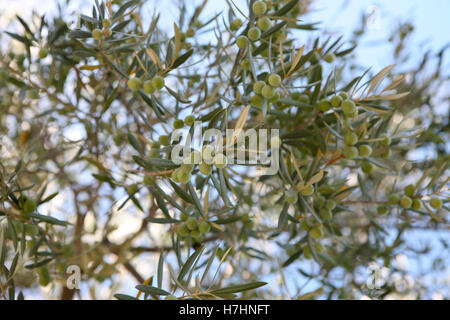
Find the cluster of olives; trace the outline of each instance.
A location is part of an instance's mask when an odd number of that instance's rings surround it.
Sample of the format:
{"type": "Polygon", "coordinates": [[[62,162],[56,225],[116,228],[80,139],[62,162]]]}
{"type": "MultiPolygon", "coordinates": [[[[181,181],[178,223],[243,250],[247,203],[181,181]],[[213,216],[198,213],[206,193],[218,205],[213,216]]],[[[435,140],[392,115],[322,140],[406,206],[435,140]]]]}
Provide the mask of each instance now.
{"type": "Polygon", "coordinates": [[[346,117],[351,118],[355,118],[358,114],[358,110],[354,101],[350,98],[346,92],[342,92],[327,99],[328,98],[323,99],[318,102],[317,107],[319,111],[326,112],[334,108],[340,108],[346,117]]]}
{"type": "Polygon", "coordinates": [[[111,36],[112,34],[112,30],[110,29],[111,23],[112,25],[111,20],[107,19],[103,19],[102,22],[103,30],[96,28],[93,30],[92,31],[92,36],[95,40],[99,41],[103,39],[104,37],[107,38],[111,36]]]}
{"type": "MultiPolygon", "coordinates": [[[[271,18],[269,16],[265,16],[266,12],[270,9],[271,4],[268,2],[261,1],[257,1],[253,3],[252,8],[253,12],[258,18],[256,22],[256,26],[253,26],[248,29],[246,37],[245,35],[239,36],[236,40],[236,44],[240,49],[244,49],[248,47],[251,42],[255,42],[261,39],[262,33],[269,30],[273,25],[271,18]]],[[[230,27],[231,30],[234,31],[238,30],[242,25],[242,21],[240,19],[236,19],[231,22],[230,27]]],[[[283,39],[286,37],[285,32],[282,28],[273,34],[274,38],[276,39],[280,38],[283,39]]]]}
{"type": "Polygon", "coordinates": [[[184,121],[181,119],[175,119],[174,124],[173,122],[174,129],[182,129],[185,125],[189,127],[191,127],[194,123],[196,119],[195,118],[193,115],[188,115],[184,120],[184,121]]]}
{"type": "Polygon", "coordinates": [[[151,79],[145,80],[143,83],[141,79],[137,77],[131,77],[128,81],[128,85],[129,89],[135,92],[139,91],[142,88],[145,93],[150,94],[154,93],[155,91],[160,90],[165,86],[165,81],[163,77],[159,76],[155,76],[151,79]]]}
{"type": "Polygon", "coordinates": [[[173,180],[178,183],[188,183],[190,180],[192,176],[192,172],[194,168],[194,164],[182,164],[182,165],[173,171],[171,175],[172,180],[173,180]]]}
{"type": "Polygon", "coordinates": [[[320,195],[314,200],[314,205],[317,210],[319,210],[319,214],[324,220],[329,221],[333,219],[333,210],[336,208],[336,204],[337,205],[335,201],[331,199],[327,199],[320,195]]]}
{"type": "Polygon", "coordinates": [[[206,220],[200,221],[194,217],[189,215],[185,213],[181,213],[180,219],[184,222],[177,227],[177,233],[182,239],[186,240],[191,239],[198,243],[202,242],[205,238],[205,236],[211,229],[210,223],[206,220]]]}
{"type": "Polygon", "coordinates": [[[269,103],[274,103],[278,101],[281,97],[281,93],[276,88],[281,86],[282,81],[281,77],[277,74],[274,73],[269,75],[267,79],[267,83],[261,80],[257,81],[253,84],[253,90],[255,94],[250,98],[250,102],[253,106],[258,107],[262,107],[265,98],[269,103]]]}
{"type": "MultiPolygon", "coordinates": [[[[402,195],[396,194],[391,195],[388,201],[387,205],[382,205],[378,207],[378,213],[382,215],[388,214],[389,210],[389,206],[398,206],[406,210],[411,209],[416,210],[420,210],[422,207],[422,202],[417,193],[417,188],[414,184],[410,184],[404,188],[404,192],[402,195]]],[[[431,198],[429,201],[429,205],[434,209],[438,210],[442,208],[443,204],[442,200],[438,198],[431,198]]]]}
{"type": "MultiPolygon", "coordinates": [[[[355,132],[351,131],[346,131],[343,137],[345,145],[343,149],[343,154],[345,158],[349,159],[353,159],[359,156],[364,158],[368,157],[372,155],[373,150],[371,146],[367,144],[361,144],[357,147],[359,141],[359,137],[355,132]]],[[[365,173],[371,173],[373,169],[373,164],[367,161],[362,165],[362,171],[365,173]]]]}
{"type": "Polygon", "coordinates": [[[183,164],[172,172],[171,177],[175,182],[181,183],[185,183],[189,182],[192,176],[192,172],[195,166],[194,163],[198,163],[198,169],[203,175],[208,176],[212,173],[213,165],[217,168],[222,169],[226,167],[228,163],[228,159],[224,154],[220,153],[216,153],[213,147],[208,145],[202,147],[202,152],[196,151],[192,151],[190,155],[183,160],[183,164]]]}

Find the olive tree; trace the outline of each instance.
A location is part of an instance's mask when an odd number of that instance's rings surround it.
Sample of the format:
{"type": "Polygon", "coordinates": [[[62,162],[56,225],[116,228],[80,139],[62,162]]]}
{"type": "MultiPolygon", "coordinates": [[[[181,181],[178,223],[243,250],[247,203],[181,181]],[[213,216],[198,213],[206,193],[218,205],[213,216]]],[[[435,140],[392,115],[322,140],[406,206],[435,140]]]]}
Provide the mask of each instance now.
{"type": "MultiPolygon", "coordinates": [[[[360,274],[375,263],[405,279],[410,275],[396,266],[395,256],[411,251],[419,258],[427,255],[431,248],[416,249],[408,240],[410,230],[428,230],[444,249],[448,248],[448,238],[441,236],[448,224],[448,122],[435,111],[446,97],[437,97],[445,80],[441,63],[445,51],[425,54],[422,63],[411,71],[403,68],[412,26],[404,23],[390,40],[395,50],[391,63],[381,70],[366,69],[372,61],[359,65],[354,57],[365,23],[350,42],[324,35],[306,42],[305,35],[318,29],[318,23],[308,22],[309,1],[249,1],[244,7],[225,0],[218,15],[205,15],[206,0],[197,6],[180,1],[178,18],[170,29],[160,27],[161,15],[145,17],[150,1],[95,0],[89,14],[74,15],[61,6],[58,14],[41,16],[34,14],[29,22],[17,16],[16,26],[3,33],[3,40],[23,47],[23,53],[15,53],[6,45],[0,53],[1,82],[0,93],[0,294],[3,299],[22,299],[39,286],[48,297],[64,299],[96,297],[98,286],[107,285],[111,296],[120,299],[269,299],[350,298],[398,296],[429,297],[435,289],[420,282],[420,277],[402,287],[389,280],[360,274]],[[210,139],[195,132],[211,129],[219,133],[210,139]]],[[[445,250],[433,263],[432,270],[442,270],[446,257],[445,250]]]]}

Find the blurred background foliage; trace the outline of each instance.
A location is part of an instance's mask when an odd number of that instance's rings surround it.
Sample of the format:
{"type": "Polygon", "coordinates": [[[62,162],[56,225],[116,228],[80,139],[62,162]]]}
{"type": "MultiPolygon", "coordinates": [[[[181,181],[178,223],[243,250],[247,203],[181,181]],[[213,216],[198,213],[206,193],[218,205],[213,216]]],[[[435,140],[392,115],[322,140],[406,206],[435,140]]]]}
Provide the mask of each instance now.
{"type": "Polygon", "coordinates": [[[58,12],[13,17],[1,34],[0,71],[0,290],[3,299],[37,298],[72,299],[120,298],[243,298],[276,299],[449,298],[448,176],[449,107],[448,74],[444,61],[447,47],[429,50],[410,45],[414,21],[399,23],[383,41],[391,46],[393,54],[382,73],[354,57],[369,25],[367,16],[353,16],[362,21],[349,40],[321,30],[319,21],[311,21],[315,1],[267,1],[270,27],[262,33],[261,40],[238,49],[236,39],[258,23],[251,3],[224,1],[216,13],[205,12],[206,3],[173,2],[179,13],[173,27],[158,27],[165,18],[151,1],[101,1],[83,2],[81,19],[67,7],[78,1],[59,1],[58,12]],[[175,120],[185,119],[184,127],[188,129],[191,114],[206,128],[234,128],[244,113],[245,128],[277,128],[281,130],[281,169],[277,176],[260,176],[250,167],[214,167],[211,175],[202,175],[197,167],[190,169],[188,183],[177,183],[172,174],[177,167],[169,159],[171,145],[159,137],[171,134],[175,120]],[[278,73],[283,80],[278,99],[263,99],[260,105],[252,91],[255,81],[265,81],[269,73],[278,73]],[[354,130],[360,140],[374,151],[366,157],[347,157],[342,141],[354,130]],[[328,100],[344,91],[359,105],[356,118],[326,104],[328,100]],[[129,78],[152,79],[162,76],[166,86],[160,90],[131,90],[129,78]],[[80,290],[69,290],[66,285],[68,265],[78,265],[82,272],[80,290]],[[368,87],[390,86],[396,91],[369,93],[368,87]],[[300,183],[312,186],[311,194],[300,183]],[[96,41],[93,29],[101,30],[96,41]]]}

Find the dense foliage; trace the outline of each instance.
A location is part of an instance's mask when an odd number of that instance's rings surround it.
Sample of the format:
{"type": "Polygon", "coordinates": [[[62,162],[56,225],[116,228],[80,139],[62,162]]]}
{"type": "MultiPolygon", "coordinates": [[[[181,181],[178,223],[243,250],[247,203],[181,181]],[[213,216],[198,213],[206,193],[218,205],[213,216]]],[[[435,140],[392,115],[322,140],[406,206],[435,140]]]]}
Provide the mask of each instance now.
{"type": "Polygon", "coordinates": [[[4,48],[0,56],[0,293],[4,299],[26,298],[39,285],[50,296],[69,300],[76,295],[95,298],[103,282],[117,299],[148,298],[154,299],[271,298],[344,298],[400,296],[429,297],[435,290],[396,265],[396,256],[406,253],[424,257],[432,249],[412,247],[406,235],[412,230],[430,230],[442,249],[431,267],[434,271],[444,269],[449,242],[441,233],[448,225],[448,119],[436,113],[436,106],[449,97],[436,97],[447,76],[441,73],[441,61],[445,51],[424,55],[423,62],[412,71],[404,70],[411,25],[401,25],[390,40],[395,47],[393,64],[380,71],[365,70],[355,62],[354,53],[365,26],[356,32],[352,42],[324,35],[305,44],[305,36],[319,25],[307,22],[308,1],[251,1],[247,7],[238,7],[231,1],[224,2],[223,13],[209,17],[202,14],[207,1],[192,10],[191,4],[181,2],[179,16],[171,31],[158,28],[160,16],[141,18],[146,1],[95,1],[90,15],[81,15],[77,25],[69,23],[75,18],[62,9],[56,16],[34,16],[28,23],[18,16],[17,27],[3,34],[9,40],[21,44],[23,54],[4,48]],[[226,129],[280,129],[280,138],[269,139],[268,152],[279,154],[279,168],[275,175],[261,175],[261,164],[236,165],[202,139],[192,155],[203,155],[201,164],[176,164],[170,156],[175,144],[170,134],[177,128],[193,133],[195,121],[204,129],[220,129],[226,149],[239,148],[234,140],[225,138],[226,129]],[[360,271],[375,263],[394,272],[400,279],[384,281],[374,289],[360,271]],[[66,287],[67,267],[73,265],[81,267],[81,292],[66,287]],[[117,290],[124,273],[130,274],[138,284],[135,291],[117,290]]]}

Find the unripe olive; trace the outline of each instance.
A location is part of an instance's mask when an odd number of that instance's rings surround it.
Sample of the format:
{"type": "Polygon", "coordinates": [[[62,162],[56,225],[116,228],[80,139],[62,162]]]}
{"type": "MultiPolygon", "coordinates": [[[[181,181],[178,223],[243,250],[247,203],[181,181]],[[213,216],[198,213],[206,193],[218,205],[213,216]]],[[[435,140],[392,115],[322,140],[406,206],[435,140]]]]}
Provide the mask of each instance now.
{"type": "Polygon", "coordinates": [[[109,28],[111,25],[111,20],[107,19],[103,19],[102,22],[103,27],[105,28],[109,28]]]}
{"type": "Polygon", "coordinates": [[[352,100],[348,99],[347,99],[342,102],[341,107],[344,113],[347,114],[351,114],[356,110],[356,106],[354,102],[352,100]]]}
{"type": "Polygon", "coordinates": [[[241,69],[246,70],[250,70],[251,66],[250,60],[247,57],[245,60],[244,58],[240,65],[241,69]]]}
{"type": "Polygon", "coordinates": [[[216,154],[213,159],[213,163],[217,168],[221,169],[226,167],[227,165],[228,160],[226,156],[220,153],[218,154],[216,154]]]}
{"type": "Polygon", "coordinates": [[[205,221],[201,222],[198,228],[199,231],[204,234],[208,233],[210,231],[211,227],[209,223],[205,221]]]}
{"type": "Polygon", "coordinates": [[[239,29],[243,24],[242,20],[238,18],[234,20],[230,23],[230,29],[233,31],[235,31],[239,29]]]}
{"type": "Polygon", "coordinates": [[[311,238],[315,239],[319,239],[323,238],[324,234],[323,228],[321,227],[315,227],[311,229],[309,235],[310,233],[311,238]]]}
{"type": "Polygon", "coordinates": [[[314,201],[314,204],[319,208],[324,207],[322,206],[326,205],[327,200],[322,196],[319,195],[314,201]]]}
{"type": "Polygon", "coordinates": [[[179,300],[176,296],[172,295],[167,295],[164,300],[179,300]]]}
{"type": "Polygon", "coordinates": [[[282,81],[281,77],[277,74],[271,74],[268,78],[268,82],[270,86],[275,87],[276,87],[280,86],[282,81]]]}
{"type": "Polygon", "coordinates": [[[158,140],[159,143],[164,146],[168,146],[170,143],[170,137],[166,135],[161,135],[158,140]]]}
{"type": "Polygon", "coordinates": [[[270,144],[272,148],[280,148],[282,142],[280,138],[277,136],[273,137],[272,137],[270,141],[270,144]]]}
{"type": "Polygon", "coordinates": [[[351,132],[344,135],[344,141],[347,146],[352,146],[356,145],[358,141],[358,137],[355,133],[351,132]]]}
{"type": "Polygon", "coordinates": [[[129,89],[135,92],[139,91],[140,87],[141,89],[142,82],[139,78],[135,77],[133,77],[129,79],[127,84],[128,84],[129,89]]]}
{"type": "Polygon", "coordinates": [[[153,87],[157,90],[161,90],[164,86],[165,85],[165,81],[163,77],[159,76],[155,76],[154,78],[153,76],[152,83],[153,87]]]}
{"type": "MultiPolygon", "coordinates": [[[[312,185],[308,185],[307,187],[300,191],[300,194],[303,196],[310,196],[314,194],[314,187],[312,185]]],[[[303,188],[303,184],[301,184],[298,186],[299,190],[302,186],[303,188]]]]}
{"type": "Polygon", "coordinates": [[[143,87],[143,91],[147,93],[147,94],[151,94],[155,92],[155,88],[153,87],[152,82],[151,80],[146,80],[145,82],[144,80],[143,87]]]}
{"type": "Polygon", "coordinates": [[[359,155],[362,157],[368,157],[372,154],[373,150],[372,150],[371,146],[367,145],[360,145],[358,149],[359,149],[359,155]]]}
{"type": "Polygon", "coordinates": [[[265,85],[262,89],[262,91],[261,92],[263,97],[267,99],[271,99],[274,96],[275,92],[272,86],[269,85],[265,85]]]}
{"type": "Polygon", "coordinates": [[[336,57],[334,53],[328,53],[324,56],[324,60],[328,63],[333,63],[335,61],[336,57]]]}
{"type": "MultiPolygon", "coordinates": [[[[180,168],[180,170],[188,172],[192,172],[194,167],[194,164],[190,163],[183,163],[180,168]]],[[[189,156],[188,158],[185,158],[184,161],[189,162],[190,162],[189,156]]]]}
{"type": "Polygon", "coordinates": [[[331,108],[331,104],[327,99],[323,99],[319,101],[318,105],[318,109],[323,112],[329,111],[331,108]]]}
{"type": "Polygon", "coordinates": [[[437,210],[441,209],[443,206],[443,201],[441,199],[437,198],[434,198],[430,199],[429,203],[431,207],[437,210]]]}
{"type": "Polygon", "coordinates": [[[200,242],[201,242],[203,238],[203,234],[198,230],[197,229],[195,230],[190,231],[190,237],[194,239],[195,241],[200,242]]]}
{"type": "Polygon", "coordinates": [[[399,203],[400,199],[399,195],[395,194],[394,194],[390,196],[389,200],[389,204],[393,205],[397,205],[399,203]]]}
{"type": "Polygon", "coordinates": [[[346,114],[345,112],[344,115],[347,118],[356,118],[354,117],[358,116],[359,112],[357,108],[355,108],[354,112],[346,114]]]}
{"type": "Polygon", "coordinates": [[[293,204],[297,203],[298,199],[298,193],[293,190],[288,190],[286,191],[285,192],[285,199],[289,204],[293,204]]]}
{"type": "Polygon", "coordinates": [[[48,55],[48,50],[46,48],[42,48],[40,49],[38,54],[40,59],[43,59],[47,57],[48,55]]]}
{"type": "Polygon", "coordinates": [[[171,179],[175,181],[175,182],[179,182],[179,180],[178,175],[180,171],[179,169],[175,169],[171,174],[171,179]]]}
{"type": "Polygon", "coordinates": [[[183,237],[188,237],[190,233],[190,231],[186,225],[184,225],[186,224],[182,225],[177,229],[177,233],[180,237],[185,238],[183,237]]]}
{"type": "Polygon", "coordinates": [[[187,170],[180,170],[178,174],[177,173],[178,182],[183,183],[185,183],[189,182],[192,176],[192,175],[191,171],[187,170]]]}
{"type": "Polygon", "coordinates": [[[239,49],[243,49],[247,48],[248,44],[248,38],[245,36],[242,35],[240,36],[236,39],[236,45],[237,45],[239,49]]]}
{"type": "Polygon", "coordinates": [[[248,30],[247,36],[250,41],[256,41],[260,39],[261,35],[261,30],[257,27],[253,27],[248,30]]]}
{"type": "Polygon", "coordinates": [[[262,96],[258,95],[253,95],[250,99],[250,104],[255,107],[259,107],[260,109],[264,103],[264,98],[262,96]]]}
{"type": "Polygon", "coordinates": [[[303,221],[302,221],[300,225],[300,229],[304,231],[309,231],[311,227],[307,221],[305,220],[303,221]]]}
{"type": "Polygon", "coordinates": [[[356,147],[350,146],[346,146],[343,150],[343,154],[345,158],[349,159],[353,159],[357,157],[358,157],[359,153],[358,149],[356,147]]]}
{"type": "Polygon", "coordinates": [[[41,286],[47,286],[50,282],[51,278],[48,270],[47,267],[43,266],[38,268],[39,282],[41,286]]]}
{"type": "Polygon", "coordinates": [[[253,85],[253,90],[256,94],[260,95],[262,92],[262,90],[266,84],[264,81],[258,80],[260,81],[256,81],[253,85]]]}
{"type": "Polygon", "coordinates": [[[336,202],[332,200],[327,200],[325,204],[326,208],[330,210],[334,210],[336,207],[336,202]]]}
{"type": "Polygon", "coordinates": [[[102,31],[99,29],[97,28],[93,30],[92,33],[93,38],[98,41],[102,39],[103,35],[102,31]]]}
{"type": "Polygon", "coordinates": [[[412,199],[409,197],[405,196],[401,198],[400,202],[400,206],[405,209],[409,209],[412,205],[412,199]]]}
{"type": "Polygon", "coordinates": [[[176,119],[174,122],[174,128],[176,129],[180,129],[184,127],[184,121],[180,119],[176,119]]]}
{"type": "Polygon", "coordinates": [[[385,206],[379,206],[377,209],[378,214],[383,215],[389,214],[388,213],[389,211],[387,207],[385,206]]]}
{"type": "Polygon", "coordinates": [[[190,217],[189,214],[185,213],[186,212],[182,212],[180,215],[180,219],[181,221],[185,221],[190,217]]]}
{"type": "Polygon", "coordinates": [[[274,94],[269,100],[268,98],[269,106],[270,107],[272,103],[274,103],[278,102],[281,97],[281,94],[279,90],[274,90],[274,94]]]}
{"type": "Polygon", "coordinates": [[[416,186],[411,184],[407,186],[404,189],[405,195],[409,197],[413,197],[416,191],[416,186]]]}
{"type": "Polygon", "coordinates": [[[254,1],[252,8],[255,15],[260,16],[264,15],[267,10],[267,6],[265,2],[261,1],[256,1],[255,3],[254,1]]]}
{"type": "Polygon", "coordinates": [[[418,199],[413,199],[412,205],[412,209],[416,210],[420,210],[422,205],[421,201],[418,199]]]}
{"type": "Polygon", "coordinates": [[[27,197],[23,205],[23,212],[27,214],[30,214],[36,211],[37,206],[36,202],[32,199],[28,197],[27,197]]]}
{"type": "Polygon", "coordinates": [[[340,107],[343,101],[342,97],[338,96],[333,96],[330,101],[332,106],[332,107],[336,108],[340,107]]]}
{"type": "Polygon", "coordinates": [[[311,103],[310,98],[307,94],[301,94],[297,99],[293,99],[301,103],[309,105],[311,103]]]}
{"type": "Polygon", "coordinates": [[[332,210],[326,208],[322,208],[324,209],[321,209],[319,213],[321,217],[325,220],[332,220],[333,216],[332,210]]]}
{"type": "Polygon", "coordinates": [[[150,152],[149,153],[150,158],[159,158],[160,156],[160,149],[158,148],[151,148],[150,152]]]}
{"type": "Polygon", "coordinates": [[[383,134],[379,137],[383,139],[381,140],[380,141],[380,145],[387,147],[391,145],[391,139],[385,134],[383,134]]]}
{"type": "Polygon", "coordinates": [[[369,174],[373,172],[374,167],[372,163],[370,162],[364,162],[361,168],[364,173],[369,174]]]}
{"type": "Polygon", "coordinates": [[[203,162],[199,164],[199,170],[203,175],[208,176],[211,174],[212,170],[212,165],[208,164],[204,162],[203,162]]]}
{"type": "Polygon", "coordinates": [[[192,115],[190,115],[186,117],[184,121],[184,122],[187,126],[191,126],[193,125],[195,121],[195,117],[192,115]]]}
{"type": "Polygon", "coordinates": [[[272,27],[272,23],[270,19],[266,16],[262,17],[260,17],[257,22],[257,26],[263,31],[267,31],[268,30],[272,27]]]}
{"type": "Polygon", "coordinates": [[[192,230],[196,230],[198,228],[198,224],[196,219],[193,217],[189,217],[186,221],[186,225],[188,229],[192,231],[192,230]]]}

